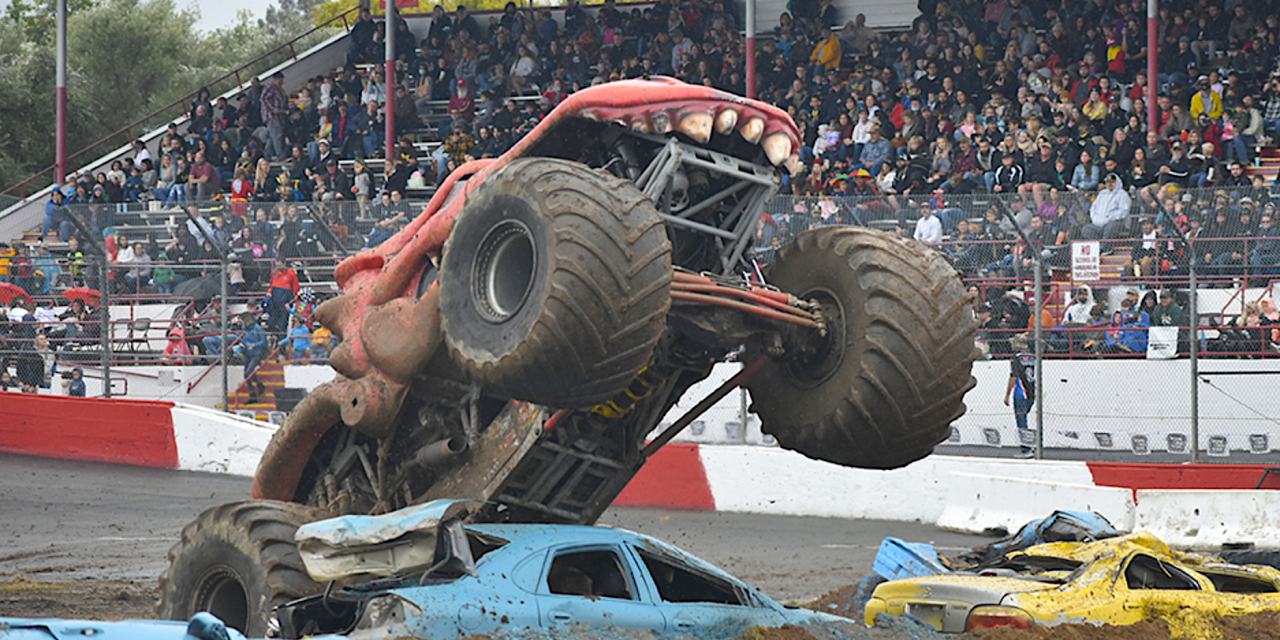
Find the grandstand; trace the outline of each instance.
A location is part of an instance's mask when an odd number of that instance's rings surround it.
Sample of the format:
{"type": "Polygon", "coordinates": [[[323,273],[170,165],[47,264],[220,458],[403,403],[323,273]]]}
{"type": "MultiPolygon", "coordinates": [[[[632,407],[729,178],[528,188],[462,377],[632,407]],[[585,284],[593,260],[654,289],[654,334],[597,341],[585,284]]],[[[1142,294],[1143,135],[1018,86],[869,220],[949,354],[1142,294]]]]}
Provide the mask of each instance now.
{"type": "MultiPolygon", "coordinates": [[[[1029,319],[1012,300],[1030,300],[1031,251],[1045,256],[1047,328],[1059,328],[1049,346],[1052,357],[1142,357],[1106,334],[1146,330],[1112,317],[1128,290],[1170,290],[1185,308],[1190,265],[1200,266],[1200,320],[1234,325],[1213,352],[1227,357],[1275,355],[1275,307],[1264,308],[1280,269],[1280,232],[1260,219],[1275,216],[1280,155],[1274,142],[1280,122],[1280,17],[1268,3],[1229,2],[1255,11],[1192,32],[1176,2],[1163,26],[1158,131],[1146,131],[1143,83],[1144,14],[1121,2],[1114,16],[1070,3],[970,0],[910,6],[894,0],[857,6],[866,22],[838,13],[851,5],[792,3],[796,16],[762,6],[757,93],[793,113],[805,140],[802,169],[788,178],[761,225],[756,252],[763,262],[795,233],[825,223],[859,224],[916,237],[947,253],[993,315],[983,328],[995,355],[1018,349],[1029,319]],[[1066,315],[1076,287],[1085,282],[1093,289],[1104,318],[1078,324],[1066,315]],[[1099,274],[1084,281],[1073,274],[1072,244],[1100,241],[1099,274]],[[1118,202],[1110,227],[1097,202],[1118,202]],[[1176,226],[1192,231],[1193,247],[1180,244],[1176,226]]],[[[194,96],[187,116],[83,165],[64,186],[65,203],[27,181],[4,195],[25,197],[1,212],[0,304],[30,298],[37,327],[5,322],[10,378],[43,329],[55,330],[52,347],[64,365],[97,363],[107,351],[116,364],[152,368],[183,361],[204,382],[217,362],[204,343],[222,334],[220,309],[210,307],[220,273],[229,272],[232,312],[261,308],[276,257],[285,257],[303,287],[320,298],[337,293],[331,272],[338,260],[391,234],[429,200],[439,177],[468,157],[498,156],[576,86],[659,73],[736,92],[744,91],[740,8],[713,2],[608,4],[602,7],[405,17],[418,48],[407,48],[399,95],[396,166],[383,166],[378,45],[357,13],[341,17],[344,30],[223,96],[194,96]],[[192,162],[203,145],[221,188],[185,183],[176,195],[159,167],[131,182],[127,167],[143,150],[156,164],[192,162]],[[287,93],[289,158],[263,157],[270,137],[261,125],[261,92],[279,74],[287,93]],[[107,293],[108,319],[89,310],[58,319],[70,303],[63,293],[78,286],[107,293]],[[176,327],[193,354],[164,354],[176,327]],[[347,104],[332,123],[322,112],[347,104]],[[211,247],[195,240],[206,223],[211,247]],[[111,255],[103,267],[98,246],[111,255]]],[[[277,325],[260,377],[279,389],[278,363],[288,357],[289,339],[277,325]]],[[[274,412],[275,394],[243,385],[230,398],[233,407],[274,412]]]]}

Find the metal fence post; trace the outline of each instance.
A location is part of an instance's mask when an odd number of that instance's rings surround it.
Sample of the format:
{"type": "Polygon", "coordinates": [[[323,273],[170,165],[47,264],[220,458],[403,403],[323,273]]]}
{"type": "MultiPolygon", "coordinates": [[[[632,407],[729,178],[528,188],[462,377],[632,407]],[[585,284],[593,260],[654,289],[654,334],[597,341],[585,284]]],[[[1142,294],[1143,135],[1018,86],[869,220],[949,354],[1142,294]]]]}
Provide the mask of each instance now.
{"type": "Polygon", "coordinates": [[[228,279],[226,255],[222,252],[220,263],[220,313],[221,349],[220,353],[221,363],[221,388],[224,412],[230,413],[228,371],[228,353],[229,347],[227,339],[228,323],[228,279]]]}
{"type": "Polygon", "coordinates": [[[1189,297],[1188,301],[1191,330],[1190,342],[1191,398],[1191,434],[1190,463],[1199,463],[1199,431],[1198,382],[1198,353],[1200,349],[1198,310],[1196,255],[1191,247],[1191,240],[1188,236],[1187,248],[1190,253],[1189,268],[1189,297]]]}
{"type": "MultiPolygon", "coordinates": [[[[1034,281],[1034,316],[1035,364],[1034,379],[1036,436],[1035,453],[1035,459],[1043,459],[1044,455],[1043,416],[1043,374],[1042,363],[1043,359],[1042,326],[1043,295],[1042,286],[1042,270],[1038,251],[1033,266],[1035,270],[1034,281]]],[[[1028,251],[1037,252],[1035,246],[1027,246],[1028,251]]]]}
{"type": "Polygon", "coordinates": [[[110,398],[112,394],[111,387],[111,375],[110,370],[112,354],[112,330],[109,307],[110,284],[109,277],[109,262],[105,252],[97,253],[97,258],[100,262],[100,285],[101,301],[99,311],[101,318],[100,335],[101,339],[102,397],[110,398]]]}

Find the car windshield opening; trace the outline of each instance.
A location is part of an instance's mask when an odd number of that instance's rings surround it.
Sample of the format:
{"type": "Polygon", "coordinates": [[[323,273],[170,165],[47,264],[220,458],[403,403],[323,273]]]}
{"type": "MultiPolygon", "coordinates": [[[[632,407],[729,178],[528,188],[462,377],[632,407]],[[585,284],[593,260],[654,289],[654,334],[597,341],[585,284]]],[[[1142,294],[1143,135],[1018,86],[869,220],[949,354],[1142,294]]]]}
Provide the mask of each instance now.
{"type": "Polygon", "coordinates": [[[1212,581],[1217,591],[1235,593],[1273,593],[1280,592],[1276,584],[1268,580],[1225,572],[1219,572],[1210,570],[1200,569],[1200,572],[1212,581]]]}
{"type": "Polygon", "coordinates": [[[620,559],[613,550],[590,550],[563,553],[556,556],[548,573],[547,584],[551,593],[562,595],[573,595],[633,600],[632,590],[620,559]]]}
{"type": "Polygon", "coordinates": [[[1170,564],[1148,555],[1135,555],[1124,572],[1129,589],[1176,590],[1199,590],[1200,584],[1191,576],[1170,564]]]}
{"type": "Polygon", "coordinates": [[[719,578],[694,571],[671,560],[637,549],[656,585],[662,600],[671,603],[713,603],[733,605],[744,605],[737,589],[730,583],[719,578]]]}

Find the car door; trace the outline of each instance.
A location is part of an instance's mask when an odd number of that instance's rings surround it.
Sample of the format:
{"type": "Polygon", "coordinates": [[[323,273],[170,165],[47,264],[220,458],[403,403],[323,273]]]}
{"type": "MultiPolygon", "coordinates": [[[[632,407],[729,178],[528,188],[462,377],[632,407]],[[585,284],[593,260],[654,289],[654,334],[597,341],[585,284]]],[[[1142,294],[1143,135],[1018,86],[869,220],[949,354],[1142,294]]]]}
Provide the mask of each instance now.
{"type": "Polygon", "coordinates": [[[666,631],[665,619],[636,581],[636,568],[620,547],[613,545],[592,545],[554,548],[547,556],[537,593],[540,619],[544,629],[562,625],[586,624],[592,627],[614,626],[627,629],[666,631]]]}
{"type": "Polygon", "coordinates": [[[786,623],[785,614],[765,604],[748,587],[655,550],[633,547],[629,550],[636,556],[653,590],[657,608],[663,613],[670,633],[697,635],[711,631],[719,632],[759,625],[780,626],[786,623]]]}
{"type": "Polygon", "coordinates": [[[1170,562],[1140,552],[1131,554],[1124,562],[1116,587],[1124,595],[1122,599],[1126,617],[1133,617],[1134,621],[1164,612],[1188,609],[1204,611],[1214,610],[1221,604],[1216,601],[1221,597],[1205,579],[1170,562]]]}

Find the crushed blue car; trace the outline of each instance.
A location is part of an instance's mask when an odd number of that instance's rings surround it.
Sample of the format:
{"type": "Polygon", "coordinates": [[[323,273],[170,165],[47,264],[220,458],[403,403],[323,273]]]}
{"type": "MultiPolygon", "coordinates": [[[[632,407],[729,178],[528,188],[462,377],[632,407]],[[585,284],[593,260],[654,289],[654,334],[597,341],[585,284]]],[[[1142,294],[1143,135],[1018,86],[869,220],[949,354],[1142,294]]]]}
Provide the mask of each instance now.
{"type": "Polygon", "coordinates": [[[0,617],[0,640],[83,640],[88,637],[97,640],[244,640],[244,636],[211,614],[202,612],[195,615],[189,622],[137,620],[115,622],[57,619],[29,619],[0,617]]]}
{"type": "Polygon", "coordinates": [[[449,513],[456,503],[441,500],[382,516],[348,516],[305,525],[298,530],[299,550],[312,577],[325,580],[370,579],[280,606],[276,612],[282,638],[298,638],[328,633],[365,637],[406,637],[440,640],[483,634],[518,634],[525,631],[547,631],[564,626],[628,629],[711,639],[738,637],[752,626],[851,624],[848,619],[782,605],[721,570],[664,542],[625,530],[590,526],[535,524],[468,524],[449,513]]]}

